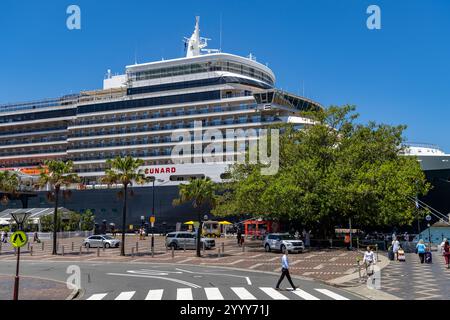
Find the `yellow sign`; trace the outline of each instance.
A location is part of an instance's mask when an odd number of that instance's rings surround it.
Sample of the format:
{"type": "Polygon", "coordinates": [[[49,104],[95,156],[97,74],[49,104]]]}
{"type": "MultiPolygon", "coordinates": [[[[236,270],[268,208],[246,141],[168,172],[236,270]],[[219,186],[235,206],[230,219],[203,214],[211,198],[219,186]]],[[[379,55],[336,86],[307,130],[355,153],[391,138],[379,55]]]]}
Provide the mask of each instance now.
{"type": "Polygon", "coordinates": [[[156,220],[155,216],[151,216],[150,218],[150,222],[153,224],[154,224],[156,220]]]}
{"type": "Polygon", "coordinates": [[[13,233],[10,239],[11,244],[15,247],[18,248],[22,247],[26,245],[28,241],[27,235],[22,231],[18,231],[14,233],[13,233]]]}
{"type": "Polygon", "coordinates": [[[133,230],[134,228],[134,226],[133,225],[129,225],[129,230],[133,230]]]}

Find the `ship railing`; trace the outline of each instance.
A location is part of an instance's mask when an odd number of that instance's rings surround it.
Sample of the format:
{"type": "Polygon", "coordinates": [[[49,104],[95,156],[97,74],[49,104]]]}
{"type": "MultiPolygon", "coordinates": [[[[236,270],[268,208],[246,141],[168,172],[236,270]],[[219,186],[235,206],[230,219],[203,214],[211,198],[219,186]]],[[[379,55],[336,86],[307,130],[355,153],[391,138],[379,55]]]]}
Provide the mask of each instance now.
{"type": "Polygon", "coordinates": [[[428,143],[420,143],[412,142],[408,142],[403,145],[407,148],[410,147],[426,148],[433,149],[435,149],[440,151],[444,151],[437,145],[428,143]]]}

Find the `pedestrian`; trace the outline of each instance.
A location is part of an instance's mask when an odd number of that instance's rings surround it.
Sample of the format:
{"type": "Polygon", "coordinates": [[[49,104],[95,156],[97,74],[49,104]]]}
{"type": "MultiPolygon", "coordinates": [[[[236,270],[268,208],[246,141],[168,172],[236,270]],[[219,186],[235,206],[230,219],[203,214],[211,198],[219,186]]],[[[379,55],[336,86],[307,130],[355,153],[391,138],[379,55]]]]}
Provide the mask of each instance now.
{"type": "Polygon", "coordinates": [[[238,246],[241,246],[242,233],[240,227],[238,227],[237,230],[237,240],[238,246]]]}
{"type": "Polygon", "coordinates": [[[407,242],[409,242],[409,235],[405,230],[404,236],[404,240],[407,242]]]}
{"type": "Polygon", "coordinates": [[[36,231],[35,230],[33,238],[33,242],[41,243],[40,239],[39,238],[38,232],[36,231]]]}
{"type": "Polygon", "coordinates": [[[3,229],[1,232],[1,243],[6,243],[6,233],[3,229]]]}
{"type": "Polygon", "coordinates": [[[286,277],[291,285],[293,290],[295,291],[297,289],[292,280],[290,276],[289,269],[289,263],[287,255],[287,252],[285,252],[282,257],[282,265],[281,276],[276,286],[276,290],[280,290],[280,285],[284,278],[286,277]]]}
{"type": "Polygon", "coordinates": [[[444,252],[444,248],[446,241],[447,243],[447,238],[444,238],[440,245],[439,246],[439,250],[442,255],[444,252]]]}
{"type": "Polygon", "coordinates": [[[305,247],[310,247],[310,236],[311,230],[307,232],[306,231],[305,238],[305,247]]]}
{"type": "Polygon", "coordinates": [[[416,247],[416,252],[419,256],[421,264],[423,264],[425,259],[426,247],[424,243],[423,239],[420,239],[420,240],[416,247]]]}
{"type": "Polygon", "coordinates": [[[351,242],[350,235],[349,233],[345,235],[344,242],[347,248],[347,250],[350,250],[351,246],[351,242]]]}
{"type": "Polygon", "coordinates": [[[398,252],[400,248],[400,243],[397,238],[396,236],[392,242],[392,248],[395,256],[395,260],[398,260],[398,252]]]}
{"type": "Polygon", "coordinates": [[[296,230],[295,235],[295,239],[299,240],[300,236],[300,234],[298,230],[296,230]]]}
{"type": "Polygon", "coordinates": [[[370,246],[368,246],[367,249],[368,250],[364,253],[363,264],[366,270],[366,275],[369,275],[368,269],[374,264],[375,260],[374,253],[370,246]]]}
{"type": "Polygon", "coordinates": [[[445,261],[446,264],[449,265],[450,265],[450,246],[449,241],[446,241],[443,247],[443,254],[445,261]]]}

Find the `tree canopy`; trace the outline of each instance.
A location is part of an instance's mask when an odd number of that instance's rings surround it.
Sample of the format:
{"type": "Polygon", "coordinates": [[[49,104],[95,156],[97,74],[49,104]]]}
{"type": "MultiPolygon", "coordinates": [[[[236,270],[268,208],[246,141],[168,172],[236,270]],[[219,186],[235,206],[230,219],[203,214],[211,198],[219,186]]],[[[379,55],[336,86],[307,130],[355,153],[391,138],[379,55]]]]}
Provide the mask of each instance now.
{"type": "Polygon", "coordinates": [[[218,204],[212,213],[220,216],[231,215],[249,215],[299,221],[305,225],[319,227],[325,233],[329,233],[336,225],[347,225],[349,217],[357,225],[362,227],[410,224],[416,215],[415,206],[410,198],[426,194],[430,187],[416,158],[402,156],[404,126],[393,126],[371,122],[367,124],[357,124],[358,115],[354,106],[334,107],[304,114],[316,123],[301,130],[291,125],[278,126],[281,130],[280,141],[280,168],[277,174],[269,176],[261,175],[261,165],[238,164],[231,168],[231,182],[224,186],[226,190],[218,200],[218,204]]]}

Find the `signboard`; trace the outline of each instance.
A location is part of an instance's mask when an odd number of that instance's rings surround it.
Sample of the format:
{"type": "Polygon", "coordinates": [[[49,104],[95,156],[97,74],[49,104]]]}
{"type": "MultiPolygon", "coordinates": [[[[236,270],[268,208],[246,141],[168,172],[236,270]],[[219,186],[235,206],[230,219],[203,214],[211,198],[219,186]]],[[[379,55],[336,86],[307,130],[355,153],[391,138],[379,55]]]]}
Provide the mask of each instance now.
{"type": "Polygon", "coordinates": [[[10,243],[16,248],[20,248],[26,245],[28,241],[27,235],[22,231],[18,231],[14,233],[13,233],[10,239],[10,243]]]}
{"type": "Polygon", "coordinates": [[[335,229],[335,233],[340,234],[347,234],[351,233],[354,234],[359,232],[359,229],[347,229],[341,228],[343,229],[335,229]]]}
{"type": "Polygon", "coordinates": [[[154,224],[156,220],[155,216],[152,215],[150,218],[150,222],[154,224]]]}
{"type": "Polygon", "coordinates": [[[134,226],[133,225],[129,225],[129,230],[133,230],[134,228],[134,226]]]}

